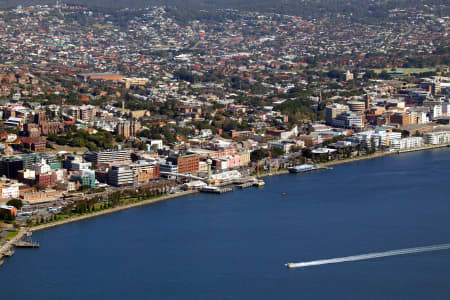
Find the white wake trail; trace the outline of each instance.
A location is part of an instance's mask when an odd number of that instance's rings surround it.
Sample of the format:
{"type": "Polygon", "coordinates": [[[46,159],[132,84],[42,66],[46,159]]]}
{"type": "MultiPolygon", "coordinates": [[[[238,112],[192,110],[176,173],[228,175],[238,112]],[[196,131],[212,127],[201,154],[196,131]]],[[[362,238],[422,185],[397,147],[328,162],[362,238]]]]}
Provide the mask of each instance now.
{"type": "Polygon", "coordinates": [[[346,262],[374,259],[379,258],[393,256],[434,251],[445,250],[450,249],[450,243],[446,243],[448,244],[443,244],[427,246],[394,250],[387,251],[383,252],[377,252],[365,254],[342,257],[327,259],[318,260],[305,262],[293,263],[289,263],[285,265],[289,268],[299,268],[313,266],[346,262]]]}

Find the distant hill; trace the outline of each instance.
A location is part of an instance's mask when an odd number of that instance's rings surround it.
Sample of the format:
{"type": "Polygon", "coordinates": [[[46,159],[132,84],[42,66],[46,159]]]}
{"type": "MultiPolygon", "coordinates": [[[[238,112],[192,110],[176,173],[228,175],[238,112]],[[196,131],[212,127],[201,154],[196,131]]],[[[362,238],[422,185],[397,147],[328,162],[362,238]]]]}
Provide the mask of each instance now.
{"type": "MultiPolygon", "coordinates": [[[[332,16],[336,14],[342,14],[351,15],[356,18],[382,18],[387,15],[388,10],[396,8],[402,9],[407,8],[425,8],[447,3],[445,0],[72,0],[68,1],[60,1],[69,4],[81,4],[89,7],[106,8],[140,8],[163,5],[195,10],[203,9],[208,10],[231,8],[249,11],[272,12],[283,14],[297,15],[310,18],[313,17],[321,17],[325,15],[332,16]]],[[[56,0],[0,0],[0,7],[16,7],[17,5],[52,4],[56,3],[56,0]]]]}

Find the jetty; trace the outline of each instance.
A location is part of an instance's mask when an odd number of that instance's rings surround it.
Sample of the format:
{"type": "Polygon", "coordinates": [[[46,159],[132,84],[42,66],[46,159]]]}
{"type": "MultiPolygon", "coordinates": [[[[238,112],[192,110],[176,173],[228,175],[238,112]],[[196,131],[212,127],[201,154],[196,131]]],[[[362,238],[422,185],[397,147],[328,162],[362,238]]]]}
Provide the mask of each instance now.
{"type": "Polygon", "coordinates": [[[19,241],[15,243],[14,242],[14,246],[18,248],[39,248],[39,243],[34,242],[30,241],[19,241]]]}
{"type": "Polygon", "coordinates": [[[14,250],[11,248],[3,252],[3,256],[6,257],[10,257],[14,255],[14,250]]]}
{"type": "Polygon", "coordinates": [[[245,182],[247,183],[238,184],[237,187],[242,189],[250,187],[254,185],[254,183],[252,182],[245,182]]]}
{"type": "Polygon", "coordinates": [[[27,231],[28,230],[21,228],[23,229],[20,229],[17,235],[0,247],[0,267],[3,263],[3,258],[8,257],[10,257],[14,255],[14,249],[15,247],[20,248],[38,248],[40,244],[27,239],[31,237],[31,232],[27,231]]]}
{"type": "Polygon", "coordinates": [[[220,194],[229,192],[233,191],[233,188],[231,187],[219,187],[211,186],[207,186],[200,189],[201,192],[209,193],[213,193],[220,194]]]}

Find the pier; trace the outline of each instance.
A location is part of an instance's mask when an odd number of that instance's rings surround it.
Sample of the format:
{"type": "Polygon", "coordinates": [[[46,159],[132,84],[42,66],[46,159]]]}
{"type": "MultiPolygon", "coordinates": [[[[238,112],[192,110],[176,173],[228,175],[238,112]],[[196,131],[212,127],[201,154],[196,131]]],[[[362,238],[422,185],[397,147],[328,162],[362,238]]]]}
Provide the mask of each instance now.
{"type": "Polygon", "coordinates": [[[3,256],[6,257],[10,257],[14,255],[14,252],[12,248],[10,249],[9,249],[3,252],[3,256]]]}
{"type": "Polygon", "coordinates": [[[26,229],[21,229],[15,237],[10,240],[0,248],[0,267],[3,263],[3,258],[8,257],[10,257],[14,255],[14,249],[15,247],[20,248],[38,248],[40,244],[26,239],[31,237],[31,232],[24,230],[26,229]]]}
{"type": "Polygon", "coordinates": [[[212,193],[220,194],[230,192],[234,191],[232,187],[220,187],[208,186],[201,189],[200,190],[201,192],[212,193]]]}
{"type": "Polygon", "coordinates": [[[39,248],[40,244],[35,242],[29,241],[19,241],[15,243],[14,246],[18,248],[39,248]]]}
{"type": "Polygon", "coordinates": [[[252,182],[247,182],[245,183],[244,183],[237,185],[237,187],[242,189],[250,187],[254,185],[254,183],[252,182]]]}

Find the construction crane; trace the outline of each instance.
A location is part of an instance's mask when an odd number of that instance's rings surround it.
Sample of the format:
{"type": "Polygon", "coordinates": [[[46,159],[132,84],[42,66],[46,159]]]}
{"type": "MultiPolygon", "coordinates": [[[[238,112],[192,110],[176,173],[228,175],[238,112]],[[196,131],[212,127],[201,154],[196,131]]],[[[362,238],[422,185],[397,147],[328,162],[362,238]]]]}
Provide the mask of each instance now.
{"type": "Polygon", "coordinates": [[[21,144],[21,140],[16,137],[13,141],[7,141],[9,140],[8,137],[10,136],[6,136],[1,138],[3,141],[3,139],[5,140],[4,142],[5,148],[3,156],[10,156],[13,154],[13,150],[11,146],[10,148],[10,145],[17,144],[21,144]]]}

